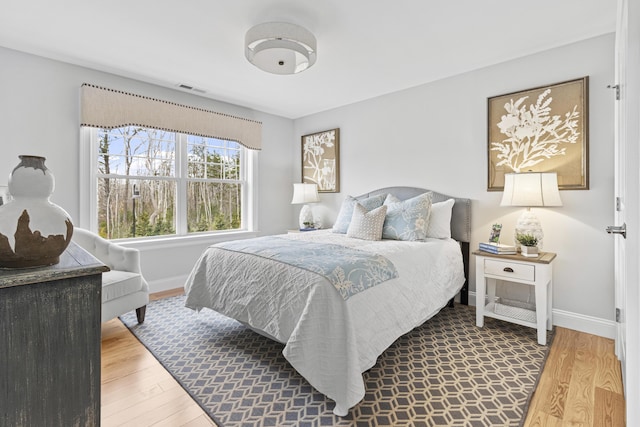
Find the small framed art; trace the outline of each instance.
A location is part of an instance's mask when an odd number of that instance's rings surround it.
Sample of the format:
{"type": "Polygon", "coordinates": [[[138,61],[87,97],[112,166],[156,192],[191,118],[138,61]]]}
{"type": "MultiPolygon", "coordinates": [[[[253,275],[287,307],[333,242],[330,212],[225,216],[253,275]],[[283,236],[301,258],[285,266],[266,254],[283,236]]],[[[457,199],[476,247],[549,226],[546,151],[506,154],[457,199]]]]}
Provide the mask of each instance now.
{"type": "Polygon", "coordinates": [[[500,242],[500,238],[502,226],[502,224],[501,224],[495,223],[497,224],[493,224],[490,235],[489,240],[489,242],[494,243],[498,243],[500,242]]]}
{"type": "Polygon", "coordinates": [[[324,131],[302,136],[302,183],[318,184],[318,192],[339,192],[340,173],[339,156],[339,128],[324,131]]]}

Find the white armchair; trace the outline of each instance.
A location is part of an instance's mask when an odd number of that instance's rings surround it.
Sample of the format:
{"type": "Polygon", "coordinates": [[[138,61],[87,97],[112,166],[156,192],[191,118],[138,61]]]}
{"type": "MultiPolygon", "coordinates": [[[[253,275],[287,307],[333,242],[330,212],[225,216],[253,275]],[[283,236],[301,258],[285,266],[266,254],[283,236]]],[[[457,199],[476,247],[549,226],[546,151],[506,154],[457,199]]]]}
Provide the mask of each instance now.
{"type": "Polygon", "coordinates": [[[102,273],[102,321],[104,322],[135,309],[138,322],[143,323],[145,315],[146,307],[149,301],[149,287],[142,274],[140,264],[140,252],[134,248],[127,248],[105,239],[96,234],[82,228],[74,227],[72,240],[84,249],[110,268],[110,272],[102,273]]]}

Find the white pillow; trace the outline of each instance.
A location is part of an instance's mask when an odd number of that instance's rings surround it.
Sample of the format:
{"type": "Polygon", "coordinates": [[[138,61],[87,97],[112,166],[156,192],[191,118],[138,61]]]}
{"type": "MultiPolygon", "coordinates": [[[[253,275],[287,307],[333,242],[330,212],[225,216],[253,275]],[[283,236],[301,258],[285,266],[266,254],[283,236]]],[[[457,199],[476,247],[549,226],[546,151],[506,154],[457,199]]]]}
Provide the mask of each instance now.
{"type": "Polygon", "coordinates": [[[381,240],[383,227],[387,211],[387,206],[382,206],[369,211],[365,207],[358,203],[356,203],[353,210],[353,214],[346,235],[349,237],[366,240],[381,240]]]}
{"type": "Polygon", "coordinates": [[[427,237],[440,239],[451,238],[451,223],[452,211],[455,201],[454,199],[449,199],[442,202],[432,203],[431,210],[427,232],[427,237]]]}

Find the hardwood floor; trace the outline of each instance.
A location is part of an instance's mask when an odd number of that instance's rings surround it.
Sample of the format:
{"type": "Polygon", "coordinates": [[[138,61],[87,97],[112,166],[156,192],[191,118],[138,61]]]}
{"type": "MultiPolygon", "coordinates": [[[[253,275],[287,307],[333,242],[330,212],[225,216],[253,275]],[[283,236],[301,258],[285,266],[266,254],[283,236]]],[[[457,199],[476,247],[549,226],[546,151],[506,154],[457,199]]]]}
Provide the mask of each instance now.
{"type": "MultiPolygon", "coordinates": [[[[542,375],[530,406],[524,427],[571,426],[590,427],[625,426],[625,404],[623,396],[620,364],[614,353],[614,344],[612,340],[563,328],[558,328],[542,375]]],[[[117,318],[102,324],[102,411],[101,418],[103,427],[128,426],[182,426],[195,427],[216,425],[189,396],[174,379],[117,318]]],[[[180,294],[181,289],[152,295],[152,300],[180,294]]]]}
{"type": "Polygon", "coordinates": [[[532,400],[525,426],[529,427],[566,426],[625,426],[625,408],[620,363],[614,353],[614,341],[608,339],[563,328],[556,328],[556,334],[542,375],[532,400]]]}
{"type": "MultiPolygon", "coordinates": [[[[217,426],[151,354],[128,330],[117,318],[102,324],[102,386],[101,427],[129,426],[133,427],[156,426],[176,427],[181,426],[194,427],[217,426]]],[[[153,300],[179,294],[181,290],[151,295],[153,300]]]]}

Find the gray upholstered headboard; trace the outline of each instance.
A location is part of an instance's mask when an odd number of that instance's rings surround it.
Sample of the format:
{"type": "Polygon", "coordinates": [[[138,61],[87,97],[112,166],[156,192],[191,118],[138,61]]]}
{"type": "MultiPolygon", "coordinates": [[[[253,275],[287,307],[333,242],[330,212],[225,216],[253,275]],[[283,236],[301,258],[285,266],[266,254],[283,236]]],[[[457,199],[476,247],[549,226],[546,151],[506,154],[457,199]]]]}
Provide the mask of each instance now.
{"type": "Polygon", "coordinates": [[[444,201],[451,198],[455,199],[455,203],[452,210],[451,229],[453,238],[461,242],[470,242],[471,236],[471,203],[470,199],[454,197],[450,196],[431,190],[413,187],[388,187],[367,192],[355,198],[359,199],[382,194],[392,194],[401,200],[405,200],[427,192],[432,192],[432,203],[444,201]]]}
{"type": "MultiPolygon", "coordinates": [[[[465,278],[465,282],[460,292],[460,303],[467,305],[469,293],[468,283],[469,271],[470,246],[471,232],[471,199],[459,198],[445,195],[436,191],[413,187],[389,187],[375,190],[356,197],[358,199],[365,198],[381,194],[392,194],[401,200],[405,200],[427,192],[432,192],[432,202],[437,203],[452,198],[456,200],[452,210],[451,226],[452,238],[460,242],[463,260],[465,278]]],[[[453,298],[448,305],[453,306],[453,298]]]]}

